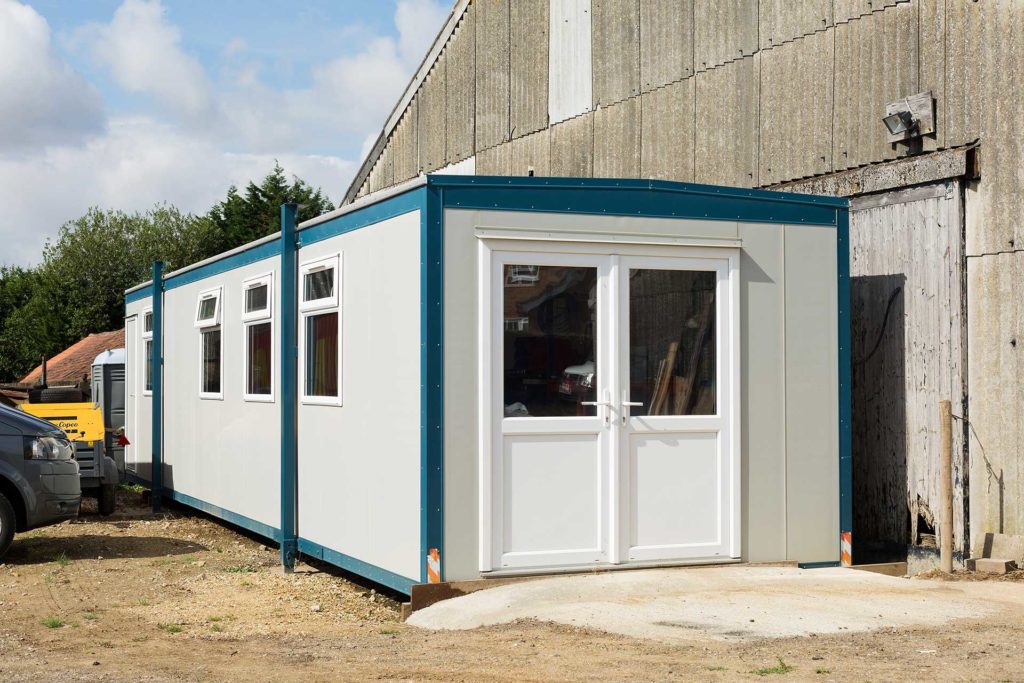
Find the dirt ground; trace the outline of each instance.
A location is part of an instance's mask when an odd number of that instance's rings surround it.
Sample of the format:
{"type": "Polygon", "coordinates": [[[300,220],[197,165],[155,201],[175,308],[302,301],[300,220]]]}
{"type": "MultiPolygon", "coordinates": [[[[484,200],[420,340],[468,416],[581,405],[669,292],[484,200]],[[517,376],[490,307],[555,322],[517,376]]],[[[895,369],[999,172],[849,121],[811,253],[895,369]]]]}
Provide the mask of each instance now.
{"type": "Polygon", "coordinates": [[[1024,615],[1008,611],[982,621],[960,620],[941,628],[916,628],[739,643],[705,642],[673,646],[532,621],[462,632],[427,632],[399,622],[398,602],[328,567],[302,565],[294,575],[279,572],[276,549],[180,507],[160,517],[149,516],[137,495],[124,493],[125,503],[113,517],[99,518],[86,507],[80,520],[18,536],[0,568],[0,682],[77,681],[338,681],[363,680],[526,681],[577,680],[708,680],[759,679],[863,681],[870,680],[1024,680],[1024,615]]]}

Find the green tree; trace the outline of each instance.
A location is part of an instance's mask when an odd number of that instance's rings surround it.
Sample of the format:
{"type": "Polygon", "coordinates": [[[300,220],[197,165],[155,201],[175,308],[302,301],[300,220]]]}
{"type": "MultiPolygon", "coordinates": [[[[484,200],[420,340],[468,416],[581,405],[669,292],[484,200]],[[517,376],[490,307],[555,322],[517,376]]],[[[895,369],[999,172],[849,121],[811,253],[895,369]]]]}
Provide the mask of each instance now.
{"type": "Polygon", "coordinates": [[[56,239],[44,246],[42,263],[34,269],[0,267],[0,381],[15,381],[38,363],[42,355],[51,356],[90,333],[117,329],[123,325],[125,290],[150,278],[152,262],[162,259],[168,270],[175,270],[272,233],[279,229],[279,205],[285,202],[300,203],[299,220],[305,220],[335,208],[324,194],[293,175],[290,185],[282,168],[277,164],[259,185],[250,181],[243,196],[234,186],[229,189],[226,198],[202,216],[188,215],[169,205],[159,205],[147,211],[131,213],[109,209],[91,208],[85,215],[62,226],[56,239]]]}
{"type": "Polygon", "coordinates": [[[226,198],[214,206],[207,215],[213,226],[218,253],[274,233],[280,229],[280,204],[291,202],[299,204],[298,221],[303,221],[333,210],[334,206],[320,188],[313,188],[295,175],[289,185],[283,168],[276,162],[274,168],[258,185],[250,181],[243,196],[235,186],[230,186],[226,198]]]}
{"type": "Polygon", "coordinates": [[[52,316],[45,315],[51,303],[43,287],[41,278],[36,270],[13,267],[0,267],[0,379],[10,380],[21,377],[34,367],[43,355],[51,355],[60,350],[56,325],[52,316]]]}
{"type": "Polygon", "coordinates": [[[63,320],[61,342],[68,344],[92,332],[115,329],[123,325],[124,290],[148,279],[153,261],[164,260],[169,269],[179,268],[212,255],[212,224],[206,219],[184,214],[171,206],[158,206],[144,213],[129,213],[113,210],[90,209],[86,215],[64,225],[55,241],[45,246],[43,262],[38,270],[43,289],[51,299],[53,313],[63,320]]]}

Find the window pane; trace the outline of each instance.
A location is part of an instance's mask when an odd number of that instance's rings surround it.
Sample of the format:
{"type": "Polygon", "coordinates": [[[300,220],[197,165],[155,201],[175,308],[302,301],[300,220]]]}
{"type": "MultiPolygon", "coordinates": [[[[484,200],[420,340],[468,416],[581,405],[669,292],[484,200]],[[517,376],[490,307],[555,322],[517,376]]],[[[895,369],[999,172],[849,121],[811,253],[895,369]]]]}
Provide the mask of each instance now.
{"type": "Polygon", "coordinates": [[[146,340],[144,344],[145,368],[145,391],[152,391],[153,387],[153,344],[152,340],[146,340]]]}
{"type": "Polygon", "coordinates": [[[199,320],[208,320],[213,319],[216,309],[217,297],[209,297],[201,300],[199,310],[199,320]]]}
{"type": "Polygon", "coordinates": [[[504,274],[504,409],[506,417],[542,416],[595,415],[595,406],[584,406],[581,402],[595,400],[597,382],[595,361],[596,357],[595,318],[597,272],[595,268],[522,265],[507,265],[504,274]]]}
{"type": "Polygon", "coordinates": [[[202,392],[218,394],[221,392],[221,330],[202,331],[202,392]]]}
{"type": "Polygon", "coordinates": [[[144,321],[143,332],[152,332],[152,312],[148,312],[144,314],[144,321]]]}
{"type": "Polygon", "coordinates": [[[305,395],[312,397],[338,397],[338,364],[339,360],[338,347],[338,312],[319,314],[306,317],[306,385],[305,395]]]}
{"type": "Polygon", "coordinates": [[[639,269],[630,271],[629,284],[630,348],[630,400],[644,404],[630,408],[633,415],[713,415],[716,411],[716,343],[715,292],[716,276],[714,272],[639,269]]]}
{"type": "Polygon", "coordinates": [[[303,301],[309,301],[330,298],[333,296],[334,284],[334,268],[328,268],[322,270],[306,273],[304,279],[304,288],[303,301]]]}
{"type": "Polygon", "coordinates": [[[250,313],[256,311],[262,311],[268,309],[268,286],[264,284],[247,288],[245,294],[245,312],[250,313]]]}
{"type": "Polygon", "coordinates": [[[246,392],[251,395],[269,395],[271,391],[271,364],[272,344],[271,323],[268,322],[247,326],[247,355],[248,363],[246,392]]]}

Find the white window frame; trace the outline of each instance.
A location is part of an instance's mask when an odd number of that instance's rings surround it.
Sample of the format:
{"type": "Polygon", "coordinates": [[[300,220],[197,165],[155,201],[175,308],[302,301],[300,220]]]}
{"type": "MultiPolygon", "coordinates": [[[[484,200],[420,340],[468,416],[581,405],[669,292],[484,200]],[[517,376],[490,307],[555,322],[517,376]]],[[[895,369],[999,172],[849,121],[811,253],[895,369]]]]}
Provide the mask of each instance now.
{"type": "Polygon", "coordinates": [[[275,399],[275,355],[273,347],[274,339],[274,322],[273,318],[274,302],[273,273],[269,273],[243,281],[242,288],[243,354],[243,401],[273,403],[275,399]],[[252,394],[248,392],[249,366],[249,328],[256,325],[269,324],[270,324],[271,347],[270,362],[270,394],[252,394]],[[246,298],[249,289],[263,285],[267,286],[267,309],[249,312],[245,312],[246,298]]]}
{"type": "Polygon", "coordinates": [[[221,313],[223,306],[222,287],[217,287],[201,291],[198,295],[194,320],[194,327],[202,329],[219,326],[221,321],[221,313]],[[214,314],[212,318],[203,320],[199,318],[202,303],[209,298],[215,298],[215,302],[214,314]]]}
{"type": "Polygon", "coordinates": [[[273,317],[274,300],[273,299],[273,272],[247,279],[242,283],[242,320],[245,322],[268,319],[273,317]],[[247,294],[249,290],[261,286],[267,286],[267,308],[249,312],[246,311],[246,304],[247,294]]]}
{"type": "Polygon", "coordinates": [[[333,255],[304,263],[300,265],[298,286],[299,308],[300,312],[305,312],[339,307],[339,291],[342,280],[341,273],[342,264],[341,253],[333,255]],[[310,301],[304,301],[304,287],[306,274],[333,267],[334,272],[332,296],[310,301]]]}
{"type": "Polygon", "coordinates": [[[153,341],[151,336],[149,337],[143,337],[141,340],[142,351],[140,355],[142,356],[142,396],[151,397],[153,393],[152,388],[147,388],[147,375],[146,377],[147,366],[151,366],[150,372],[155,374],[155,364],[151,358],[151,351],[147,353],[146,348],[148,344],[152,348],[153,341]]]}
{"type": "Polygon", "coordinates": [[[155,368],[151,354],[146,352],[147,344],[152,345],[153,335],[152,327],[149,331],[145,331],[145,321],[147,316],[149,316],[152,324],[153,318],[152,319],[153,312],[152,307],[148,307],[142,310],[139,328],[141,331],[141,342],[142,374],[141,383],[143,396],[152,396],[152,388],[147,389],[146,375],[147,365],[151,365],[155,368]]]}
{"type": "Polygon", "coordinates": [[[338,253],[333,255],[302,263],[299,269],[298,294],[299,300],[300,328],[299,350],[300,354],[300,403],[308,405],[343,406],[343,362],[344,356],[342,303],[341,287],[343,280],[343,253],[338,253]],[[307,362],[307,321],[308,317],[336,312],[338,321],[338,346],[337,379],[338,397],[318,396],[310,396],[306,394],[307,362]],[[333,266],[334,270],[333,296],[307,302],[303,301],[305,274],[333,266]]]}
{"type": "Polygon", "coordinates": [[[225,345],[224,326],[206,326],[199,329],[199,353],[200,357],[199,370],[199,399],[224,400],[224,353],[225,345]],[[203,335],[206,333],[220,331],[220,351],[219,378],[220,392],[207,392],[203,391],[203,382],[205,369],[203,356],[204,350],[203,335]]]}

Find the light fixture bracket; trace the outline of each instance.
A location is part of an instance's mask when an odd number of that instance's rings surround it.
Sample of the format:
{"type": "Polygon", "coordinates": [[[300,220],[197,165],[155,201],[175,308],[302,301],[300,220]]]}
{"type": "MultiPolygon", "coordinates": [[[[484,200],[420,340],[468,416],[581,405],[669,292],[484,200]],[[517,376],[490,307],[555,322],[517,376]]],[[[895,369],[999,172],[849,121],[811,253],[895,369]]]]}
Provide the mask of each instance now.
{"type": "Polygon", "coordinates": [[[894,143],[908,140],[935,132],[935,101],[930,90],[887,103],[885,115],[882,120],[886,127],[887,142],[894,143]],[[904,125],[890,125],[898,122],[893,116],[898,117],[898,121],[904,125]]]}

